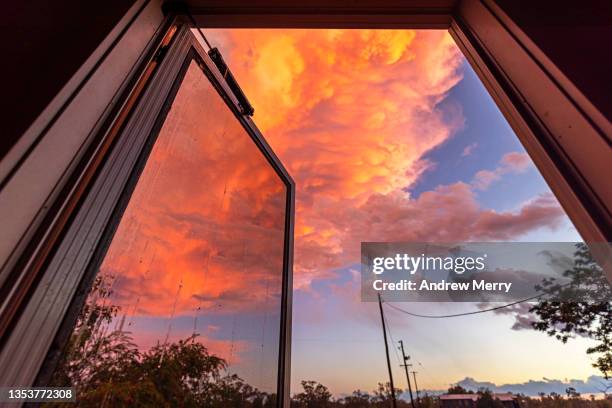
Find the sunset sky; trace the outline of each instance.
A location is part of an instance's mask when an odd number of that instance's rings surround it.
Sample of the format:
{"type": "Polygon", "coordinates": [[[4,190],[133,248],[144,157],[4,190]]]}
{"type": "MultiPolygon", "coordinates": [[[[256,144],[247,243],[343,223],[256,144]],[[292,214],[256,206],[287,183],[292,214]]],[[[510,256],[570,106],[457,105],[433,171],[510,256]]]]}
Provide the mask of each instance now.
{"type": "MultiPolygon", "coordinates": [[[[388,381],[377,304],[360,302],[360,242],[365,241],[576,241],[580,238],[515,136],[450,37],[445,31],[293,30],[211,30],[206,32],[220,49],[255,109],[254,120],[296,182],[295,246],[292,353],[292,392],[299,392],[301,379],[321,381],[336,395],[375,388],[377,382],[388,381]]],[[[114,326],[131,333],[139,349],[198,335],[209,351],[227,360],[229,373],[236,373],[253,386],[272,393],[276,385],[285,195],[285,187],[194,61],[187,70],[100,270],[113,288],[109,302],[120,308],[114,326]]],[[[515,385],[515,391],[563,391],[568,380],[582,393],[581,383],[597,373],[584,353],[590,342],[578,338],[565,345],[517,325],[511,313],[433,320],[413,318],[387,309],[396,386],[406,388],[395,346],[402,339],[418,373],[420,390],[443,390],[460,381],[515,385]]],[[[436,314],[474,310],[477,305],[464,303],[413,303],[401,305],[417,313],[436,314]]]]}
{"type": "MultiPolygon", "coordinates": [[[[325,384],[337,395],[357,389],[372,390],[377,382],[387,378],[377,305],[359,301],[359,245],[361,241],[574,241],[581,240],[516,137],[448,33],[443,31],[295,30],[205,30],[214,45],[219,47],[255,108],[254,119],[297,183],[297,200],[294,280],[292,390],[298,392],[300,380],[313,379],[325,384]]],[[[512,330],[513,316],[489,314],[454,319],[420,320],[387,310],[393,340],[403,339],[415,362],[420,389],[442,389],[467,377],[500,385],[542,381],[548,385],[575,379],[582,381],[596,373],[584,352],[589,342],[578,338],[565,345],[528,330],[512,330]]],[[[434,314],[475,309],[473,304],[404,304],[412,311],[434,314]]],[[[396,355],[392,355],[396,385],[406,387],[396,355]]]]}

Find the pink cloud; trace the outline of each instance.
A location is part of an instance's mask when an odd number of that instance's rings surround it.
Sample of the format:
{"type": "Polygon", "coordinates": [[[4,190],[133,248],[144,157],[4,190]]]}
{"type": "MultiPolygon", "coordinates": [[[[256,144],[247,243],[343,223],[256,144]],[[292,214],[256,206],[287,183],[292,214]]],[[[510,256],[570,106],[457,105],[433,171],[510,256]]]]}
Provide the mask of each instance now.
{"type": "Polygon", "coordinates": [[[525,172],[533,164],[527,153],[519,152],[511,152],[505,154],[501,159],[498,167],[493,170],[482,170],[476,173],[472,182],[473,187],[478,190],[485,190],[489,188],[491,184],[499,180],[506,174],[517,174],[525,172]]]}
{"type": "Polygon", "coordinates": [[[499,240],[508,240],[544,226],[553,229],[560,227],[565,214],[554,196],[550,192],[539,196],[523,205],[518,212],[510,213],[498,213],[491,210],[483,211],[478,221],[474,226],[478,235],[484,238],[499,240]]]}
{"type": "Polygon", "coordinates": [[[462,157],[466,157],[471,155],[478,146],[478,143],[474,142],[475,143],[470,144],[464,148],[461,154],[462,157]]]}
{"type": "Polygon", "coordinates": [[[340,228],[336,229],[333,244],[324,245],[320,239],[305,237],[301,238],[305,249],[301,253],[309,262],[299,264],[296,280],[309,282],[313,277],[326,276],[324,272],[350,263],[359,262],[359,241],[405,241],[428,242],[512,240],[534,229],[543,227],[556,228],[564,217],[563,211],[552,194],[544,194],[531,201],[525,203],[516,211],[499,212],[482,208],[477,201],[474,191],[466,183],[458,183],[441,187],[422,194],[416,199],[411,199],[406,193],[398,191],[387,194],[373,194],[364,205],[353,208],[330,208],[319,215],[325,220],[332,219],[340,228]]]}
{"type": "Polygon", "coordinates": [[[502,165],[511,170],[515,172],[523,172],[533,164],[527,153],[521,152],[511,152],[504,155],[501,160],[502,165]]]}
{"type": "Polygon", "coordinates": [[[478,190],[485,190],[489,188],[489,186],[500,179],[501,179],[501,171],[480,170],[476,173],[472,182],[473,187],[478,190]]]}

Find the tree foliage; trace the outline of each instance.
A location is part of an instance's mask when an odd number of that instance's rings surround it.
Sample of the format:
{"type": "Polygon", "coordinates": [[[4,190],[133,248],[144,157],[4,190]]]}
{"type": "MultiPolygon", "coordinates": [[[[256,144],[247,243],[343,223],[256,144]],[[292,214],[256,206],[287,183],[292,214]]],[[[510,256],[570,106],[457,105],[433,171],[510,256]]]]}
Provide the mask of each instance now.
{"type": "Polygon", "coordinates": [[[332,399],[332,395],[327,387],[315,381],[309,380],[311,381],[301,381],[303,391],[294,396],[295,405],[299,407],[310,408],[320,407],[325,408],[330,406],[332,399]]]}
{"type": "Polygon", "coordinates": [[[482,389],[478,391],[479,397],[475,404],[475,408],[504,408],[503,404],[500,400],[495,398],[495,397],[491,391],[487,389],[482,389]]]}
{"type": "Polygon", "coordinates": [[[607,380],[612,373],[612,290],[601,268],[594,260],[588,247],[580,242],[574,255],[574,264],[572,268],[563,272],[564,276],[570,278],[569,284],[560,285],[554,278],[546,279],[537,288],[550,295],[552,299],[543,299],[529,310],[537,319],[531,324],[535,329],[546,333],[565,343],[574,335],[587,337],[595,340],[596,345],[587,349],[587,354],[596,356],[593,366],[601,371],[607,380]],[[582,299],[574,302],[570,299],[582,299]]]}
{"type": "Polygon", "coordinates": [[[246,383],[236,375],[224,374],[226,363],[223,359],[209,353],[206,347],[197,340],[197,334],[174,343],[159,344],[146,351],[139,350],[132,340],[131,334],[122,330],[122,322],[117,329],[109,331],[110,323],[114,321],[119,311],[117,306],[109,305],[110,289],[109,280],[113,277],[97,277],[54,375],[51,386],[75,387],[77,396],[77,405],[83,407],[212,407],[276,407],[275,395],[262,392],[246,383]]]}
{"type": "Polygon", "coordinates": [[[473,393],[473,391],[469,391],[459,385],[453,385],[448,389],[447,394],[464,394],[473,393]]]}

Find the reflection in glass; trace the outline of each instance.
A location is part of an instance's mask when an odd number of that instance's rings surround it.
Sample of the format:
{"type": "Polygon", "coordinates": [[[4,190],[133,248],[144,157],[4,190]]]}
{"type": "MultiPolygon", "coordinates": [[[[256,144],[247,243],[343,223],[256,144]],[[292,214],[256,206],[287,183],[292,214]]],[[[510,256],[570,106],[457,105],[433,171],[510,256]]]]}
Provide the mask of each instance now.
{"type": "Polygon", "coordinates": [[[274,404],[278,363],[286,190],[284,184],[215,90],[196,62],[192,60],[120,223],[53,379],[54,385],[70,385],[77,388],[77,400],[82,404],[116,406],[140,401],[152,405],[171,403],[180,406],[224,406],[231,402],[242,406],[274,404]]]}

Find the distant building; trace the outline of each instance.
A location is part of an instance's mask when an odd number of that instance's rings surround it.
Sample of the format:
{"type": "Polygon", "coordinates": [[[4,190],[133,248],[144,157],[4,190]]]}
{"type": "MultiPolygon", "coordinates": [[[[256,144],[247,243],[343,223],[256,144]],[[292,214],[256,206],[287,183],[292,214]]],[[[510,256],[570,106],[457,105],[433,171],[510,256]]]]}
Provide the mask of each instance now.
{"type": "MultiPolygon", "coordinates": [[[[439,397],[441,408],[469,408],[476,407],[476,403],[481,396],[478,394],[446,394],[439,397]]],[[[504,407],[511,408],[521,408],[516,397],[509,393],[504,394],[493,394],[492,396],[503,404],[504,407]]]]}

